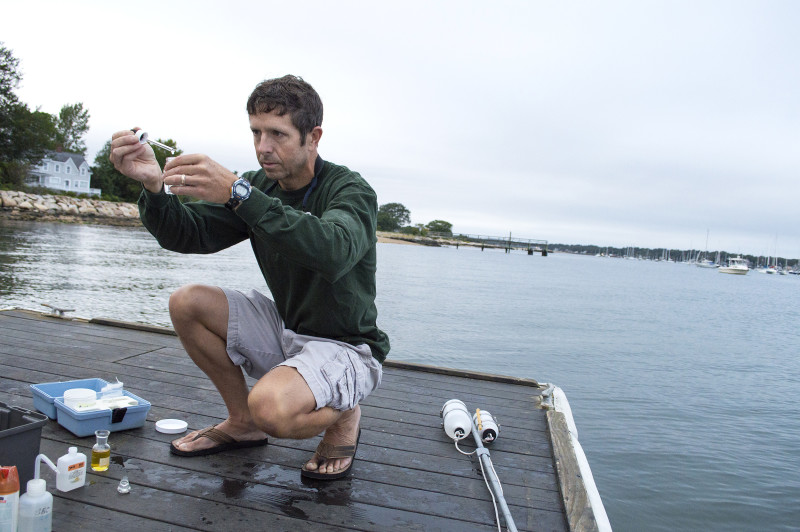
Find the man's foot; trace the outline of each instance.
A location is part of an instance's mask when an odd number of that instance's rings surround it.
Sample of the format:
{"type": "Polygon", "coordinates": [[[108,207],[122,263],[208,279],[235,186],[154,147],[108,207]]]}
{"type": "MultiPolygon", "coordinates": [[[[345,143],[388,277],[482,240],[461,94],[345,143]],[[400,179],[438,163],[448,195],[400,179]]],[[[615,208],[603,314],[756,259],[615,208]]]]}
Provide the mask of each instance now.
{"type": "Polygon", "coordinates": [[[336,422],[326,429],[322,440],[312,458],[303,465],[301,475],[312,478],[340,478],[348,473],[352,464],[360,435],[360,406],[357,405],[354,409],[344,412],[336,422]]]}
{"type": "Polygon", "coordinates": [[[170,450],[173,454],[181,456],[198,456],[212,454],[226,450],[266,445],[267,439],[264,432],[254,428],[234,424],[230,420],[226,420],[215,426],[193,432],[172,442],[170,450]]]}

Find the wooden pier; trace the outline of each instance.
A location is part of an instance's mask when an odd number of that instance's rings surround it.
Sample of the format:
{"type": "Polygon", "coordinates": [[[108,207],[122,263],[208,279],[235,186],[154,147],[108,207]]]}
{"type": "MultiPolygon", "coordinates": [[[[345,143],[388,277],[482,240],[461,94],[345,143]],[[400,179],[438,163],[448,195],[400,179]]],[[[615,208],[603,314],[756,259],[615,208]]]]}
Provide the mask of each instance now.
{"type": "MultiPolygon", "coordinates": [[[[153,426],[159,419],[176,418],[188,421],[189,431],[218,423],[227,415],[223,403],[207,378],[194,366],[171,329],[103,320],[71,319],[17,309],[0,311],[0,402],[33,410],[30,384],[89,378],[123,381],[126,389],[152,403],[144,427],[111,433],[112,465],[105,473],[88,472],[86,486],[66,493],[56,491],[54,474],[43,467],[49,490],[54,496],[53,530],[135,530],[139,532],[170,530],[413,530],[496,531],[494,508],[475,456],[460,455],[441,427],[440,409],[447,400],[458,397],[470,407],[491,411],[501,425],[500,437],[489,450],[518,530],[597,530],[597,525],[572,453],[562,414],[540,408],[542,388],[535,381],[387,361],[382,386],[362,404],[362,434],[353,470],[349,478],[328,483],[301,479],[300,466],[311,454],[319,440],[271,440],[268,446],[192,458],[171,456],[168,442],[177,436],[158,433],[153,426]],[[133,488],[122,496],[116,489],[122,476],[127,475],[133,488]]],[[[89,455],[95,437],[78,438],[51,419],[43,428],[40,451],[54,461],[72,446],[89,455]]],[[[462,440],[462,450],[475,449],[472,440],[462,440]]]]}
{"type": "Polygon", "coordinates": [[[427,236],[445,241],[449,245],[453,245],[456,247],[463,246],[480,247],[482,251],[487,248],[492,249],[501,249],[508,253],[513,250],[525,250],[529,256],[539,252],[542,256],[548,256],[548,244],[547,240],[535,239],[527,239],[509,236],[508,237],[462,234],[446,235],[442,233],[438,233],[430,232],[427,236]]]}

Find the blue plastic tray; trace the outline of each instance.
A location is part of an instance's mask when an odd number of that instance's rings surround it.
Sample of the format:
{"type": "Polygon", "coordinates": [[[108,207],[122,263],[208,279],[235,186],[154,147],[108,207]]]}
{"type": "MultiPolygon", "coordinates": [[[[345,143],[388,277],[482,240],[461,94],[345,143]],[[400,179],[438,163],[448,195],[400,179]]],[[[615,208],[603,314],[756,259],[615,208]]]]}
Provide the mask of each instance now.
{"type": "Polygon", "coordinates": [[[63,397],[55,398],[55,406],[58,412],[58,423],[79,437],[94,435],[95,431],[104,429],[112,432],[140,427],[144,425],[147,414],[151,406],[149,402],[123,389],[123,394],[136,400],[138,405],[125,408],[110,410],[83,411],[79,412],[64,404],[63,397]]]}
{"type": "Polygon", "coordinates": [[[57,419],[57,410],[55,404],[55,398],[63,398],[64,391],[74,388],[84,388],[91,389],[99,393],[103,387],[109,383],[105,380],[97,378],[76,380],[62,382],[54,382],[29,385],[33,393],[34,407],[41,412],[45,414],[51,419],[57,419]]]}

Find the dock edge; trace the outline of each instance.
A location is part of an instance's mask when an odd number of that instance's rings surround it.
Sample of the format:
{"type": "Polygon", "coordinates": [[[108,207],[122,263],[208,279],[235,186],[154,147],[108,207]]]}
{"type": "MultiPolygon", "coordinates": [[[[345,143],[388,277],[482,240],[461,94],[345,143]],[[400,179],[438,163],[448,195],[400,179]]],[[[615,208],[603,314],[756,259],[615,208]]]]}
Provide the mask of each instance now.
{"type": "Polygon", "coordinates": [[[584,532],[611,532],[611,526],[590,468],[588,460],[578,439],[578,433],[567,398],[562,389],[551,384],[543,384],[542,400],[541,407],[547,410],[547,420],[560,489],[570,530],[584,532]]]}

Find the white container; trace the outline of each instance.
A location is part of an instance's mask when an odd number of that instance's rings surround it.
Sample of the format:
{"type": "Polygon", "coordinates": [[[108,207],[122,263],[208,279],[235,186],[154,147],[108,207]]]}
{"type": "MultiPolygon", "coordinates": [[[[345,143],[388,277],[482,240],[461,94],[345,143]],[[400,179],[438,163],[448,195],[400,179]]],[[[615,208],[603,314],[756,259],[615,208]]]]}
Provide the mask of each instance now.
{"type": "Polygon", "coordinates": [[[46,481],[43,479],[33,479],[27,482],[27,492],[21,496],[19,502],[19,511],[18,532],[51,532],[52,528],[52,520],[53,498],[46,488],[46,481]]]}
{"type": "Polygon", "coordinates": [[[102,387],[100,391],[100,395],[101,399],[108,399],[113,398],[122,397],[123,387],[123,383],[118,380],[114,383],[110,383],[102,387]]]}
{"type": "Polygon", "coordinates": [[[93,407],[96,405],[97,397],[97,392],[87,388],[72,388],[64,392],[63,400],[65,405],[76,410],[93,407]]]}
{"type": "Polygon", "coordinates": [[[18,519],[19,497],[19,491],[12,493],[0,495],[0,532],[11,531],[16,530],[18,519]]]}
{"type": "Polygon", "coordinates": [[[77,447],[69,447],[69,453],[59,458],[57,462],[57,481],[56,486],[59,491],[66,492],[81,487],[85,484],[87,461],[85,454],[77,452],[77,447]]]}
{"type": "Polygon", "coordinates": [[[0,531],[4,532],[8,531],[15,532],[17,527],[18,517],[19,495],[19,478],[16,466],[2,466],[2,470],[0,470],[0,531]]]}
{"type": "Polygon", "coordinates": [[[462,401],[455,399],[451,399],[445,403],[440,414],[443,419],[444,430],[449,437],[455,440],[460,440],[466,437],[471,433],[472,421],[466,406],[462,401]]]}
{"type": "Polygon", "coordinates": [[[499,427],[490,412],[483,410],[478,410],[473,416],[473,422],[476,427],[477,428],[483,443],[491,443],[499,436],[499,427]]]}

